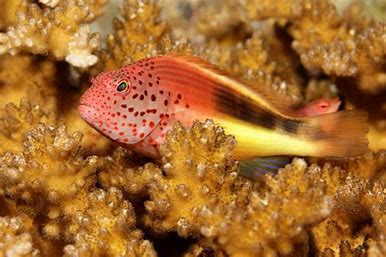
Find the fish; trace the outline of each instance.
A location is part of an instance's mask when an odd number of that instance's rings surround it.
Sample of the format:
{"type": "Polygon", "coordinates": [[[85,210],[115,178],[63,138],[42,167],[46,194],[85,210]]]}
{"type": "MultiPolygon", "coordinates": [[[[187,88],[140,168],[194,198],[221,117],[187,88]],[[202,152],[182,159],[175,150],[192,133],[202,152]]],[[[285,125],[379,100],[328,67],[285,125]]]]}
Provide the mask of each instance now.
{"type": "Polygon", "coordinates": [[[308,103],[303,107],[299,109],[295,110],[300,116],[305,117],[312,117],[336,112],[339,108],[341,103],[341,100],[337,97],[333,97],[335,98],[320,98],[312,101],[308,103]]]}
{"type": "Polygon", "coordinates": [[[140,60],[116,70],[103,72],[91,79],[92,86],[81,96],[78,108],[81,117],[99,132],[125,147],[154,158],[159,158],[158,146],[165,141],[166,134],[177,120],[185,126],[191,126],[193,121],[211,119],[224,128],[226,133],[235,136],[237,143],[233,155],[241,161],[259,156],[271,156],[288,155],[321,157],[334,156],[354,156],[361,155],[368,151],[367,132],[367,112],[360,110],[347,110],[314,117],[301,117],[295,112],[282,107],[275,94],[261,85],[234,77],[215,66],[198,57],[173,54],[169,54],[140,60]]]}
{"type": "MultiPolygon", "coordinates": [[[[276,174],[278,170],[291,162],[292,158],[291,156],[271,156],[267,157],[258,157],[248,160],[241,161],[240,164],[239,174],[254,181],[261,179],[265,174],[276,174]]],[[[341,101],[337,96],[333,98],[320,98],[312,101],[308,103],[304,106],[300,108],[295,110],[295,113],[302,117],[313,117],[326,114],[332,113],[338,111],[341,101]]]]}

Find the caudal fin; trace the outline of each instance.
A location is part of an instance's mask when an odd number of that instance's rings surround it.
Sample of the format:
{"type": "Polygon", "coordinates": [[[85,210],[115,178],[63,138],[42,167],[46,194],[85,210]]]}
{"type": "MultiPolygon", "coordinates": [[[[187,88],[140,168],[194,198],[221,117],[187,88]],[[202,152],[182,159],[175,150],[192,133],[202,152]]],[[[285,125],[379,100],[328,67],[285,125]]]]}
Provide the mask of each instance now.
{"type": "Polygon", "coordinates": [[[356,156],[361,155],[369,151],[367,138],[368,128],[367,120],[368,116],[365,111],[357,110],[346,110],[316,117],[310,118],[310,121],[313,126],[320,128],[320,133],[315,137],[316,143],[319,147],[320,151],[317,155],[320,157],[340,156],[345,157],[356,156]]]}

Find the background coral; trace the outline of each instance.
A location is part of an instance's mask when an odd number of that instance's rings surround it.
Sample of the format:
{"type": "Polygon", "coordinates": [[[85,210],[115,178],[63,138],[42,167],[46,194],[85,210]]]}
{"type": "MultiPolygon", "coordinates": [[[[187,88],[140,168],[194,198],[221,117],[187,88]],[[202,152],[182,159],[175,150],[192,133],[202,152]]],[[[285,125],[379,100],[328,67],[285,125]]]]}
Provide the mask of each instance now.
{"type": "Polygon", "coordinates": [[[27,0],[18,1],[8,0],[2,0],[1,6],[5,6],[2,12],[6,19],[4,20],[3,25],[5,33],[0,33],[0,54],[7,53],[15,54],[21,51],[26,51],[35,54],[49,54],[59,60],[64,59],[75,66],[82,67],[87,67],[97,62],[97,57],[91,53],[99,47],[97,35],[90,33],[88,24],[102,13],[106,0],[97,0],[81,1],[77,0],[63,1],[42,1],[46,6],[37,4],[27,0]]]}
{"type": "Polygon", "coordinates": [[[311,0],[281,1],[250,0],[241,2],[230,1],[78,0],[65,1],[57,0],[0,0],[0,122],[0,256],[262,256],[385,256],[386,149],[385,66],[386,35],[381,2],[345,4],[311,0]],[[237,141],[210,120],[197,122],[189,129],[176,124],[167,136],[167,141],[160,149],[163,159],[156,161],[115,146],[80,119],[76,109],[80,95],[89,85],[89,78],[104,70],[111,70],[144,57],[161,55],[171,51],[198,55],[239,77],[243,77],[271,90],[284,105],[293,108],[319,97],[339,96],[343,99],[342,109],[363,108],[370,113],[370,147],[374,152],[355,158],[340,159],[296,158],[276,175],[268,175],[255,182],[238,175],[238,161],[233,158],[232,151],[237,141]],[[375,10],[376,20],[368,10],[375,10]]]}

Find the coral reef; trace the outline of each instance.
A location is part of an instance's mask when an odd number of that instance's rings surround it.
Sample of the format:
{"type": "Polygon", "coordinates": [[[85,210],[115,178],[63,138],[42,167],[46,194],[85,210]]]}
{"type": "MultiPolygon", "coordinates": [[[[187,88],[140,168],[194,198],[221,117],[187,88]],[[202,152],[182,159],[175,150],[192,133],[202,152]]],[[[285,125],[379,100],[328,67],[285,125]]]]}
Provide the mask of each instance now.
{"type": "Polygon", "coordinates": [[[232,1],[108,0],[0,0],[0,256],[266,256],[375,257],[386,256],[386,106],[386,51],[384,11],[379,1],[341,5],[337,10],[331,0],[270,1],[262,0],[232,1]],[[198,55],[237,76],[271,90],[284,106],[293,108],[319,97],[339,96],[343,99],[342,109],[362,108],[369,112],[369,137],[371,153],[351,158],[316,158],[296,157],[276,174],[265,175],[254,182],[239,175],[239,162],[232,156],[237,140],[211,120],[196,121],[187,129],[177,122],[168,133],[166,143],[160,147],[161,160],[153,160],[117,146],[96,132],[78,116],[77,107],[80,95],[89,85],[89,78],[105,70],[111,70],[145,57],[165,54],[170,52],[198,55]],[[103,38],[107,31],[93,31],[89,28],[102,28],[110,17],[114,32],[103,38]],[[119,2],[121,13],[104,12],[119,2]]]}
{"type": "Polygon", "coordinates": [[[87,67],[97,62],[97,57],[91,53],[99,47],[99,42],[96,34],[91,33],[87,24],[91,22],[102,13],[106,0],[99,0],[81,1],[77,0],[65,1],[41,1],[44,5],[39,5],[27,0],[18,1],[8,0],[2,0],[0,4],[5,7],[0,15],[6,17],[1,24],[5,32],[0,34],[0,53],[8,53],[15,54],[21,51],[30,52],[34,54],[48,54],[59,60],[65,60],[75,66],[80,67],[87,67]]]}

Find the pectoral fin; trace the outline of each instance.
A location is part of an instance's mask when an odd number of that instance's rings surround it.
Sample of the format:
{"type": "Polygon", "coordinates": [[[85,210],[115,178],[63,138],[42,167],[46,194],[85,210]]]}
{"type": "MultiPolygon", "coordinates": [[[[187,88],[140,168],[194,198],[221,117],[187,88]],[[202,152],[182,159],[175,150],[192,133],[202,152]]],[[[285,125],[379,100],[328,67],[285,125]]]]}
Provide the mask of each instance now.
{"type": "Polygon", "coordinates": [[[287,156],[271,156],[267,157],[258,157],[253,159],[240,162],[240,174],[245,177],[254,180],[267,174],[276,174],[279,168],[283,167],[291,162],[291,158],[287,156]]]}

